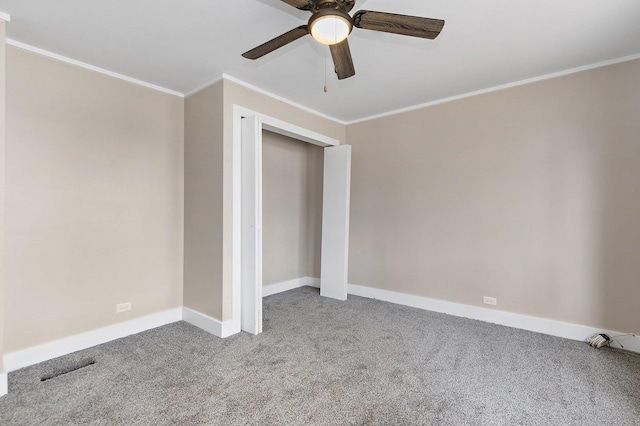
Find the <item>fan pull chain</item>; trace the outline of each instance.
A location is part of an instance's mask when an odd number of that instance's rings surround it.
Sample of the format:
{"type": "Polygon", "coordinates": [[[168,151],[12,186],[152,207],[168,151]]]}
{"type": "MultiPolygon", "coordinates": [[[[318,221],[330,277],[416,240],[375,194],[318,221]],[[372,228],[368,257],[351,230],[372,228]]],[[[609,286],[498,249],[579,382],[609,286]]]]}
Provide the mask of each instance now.
{"type": "Polygon", "coordinates": [[[325,50],[325,57],[324,82],[324,90],[325,94],[328,90],[327,81],[327,50],[325,50]]]}

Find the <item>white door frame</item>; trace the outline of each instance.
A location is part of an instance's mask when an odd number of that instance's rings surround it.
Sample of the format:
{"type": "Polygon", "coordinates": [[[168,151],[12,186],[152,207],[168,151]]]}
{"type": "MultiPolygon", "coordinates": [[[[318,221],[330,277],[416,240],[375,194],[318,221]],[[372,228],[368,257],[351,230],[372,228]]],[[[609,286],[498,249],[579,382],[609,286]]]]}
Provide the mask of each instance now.
{"type": "Polygon", "coordinates": [[[255,335],[262,333],[262,205],[262,119],[257,116],[242,117],[242,155],[241,203],[242,207],[241,232],[242,243],[241,260],[241,329],[255,335]]]}
{"type": "MultiPolygon", "coordinates": [[[[242,224],[242,119],[252,117],[257,131],[266,130],[312,144],[323,147],[331,147],[340,145],[338,140],[321,134],[234,104],[233,109],[233,160],[232,164],[233,172],[233,190],[232,239],[233,243],[232,256],[232,317],[230,321],[230,329],[228,335],[242,331],[242,255],[243,251],[242,224]]],[[[257,196],[262,196],[261,186],[257,196]]],[[[261,246],[258,255],[261,259],[261,246]]]]}

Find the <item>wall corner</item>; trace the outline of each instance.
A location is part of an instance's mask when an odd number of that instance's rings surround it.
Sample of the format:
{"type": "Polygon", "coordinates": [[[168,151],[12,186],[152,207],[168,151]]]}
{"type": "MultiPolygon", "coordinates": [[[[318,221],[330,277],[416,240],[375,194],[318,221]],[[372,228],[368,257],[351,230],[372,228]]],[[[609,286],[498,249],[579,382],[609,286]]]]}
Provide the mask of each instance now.
{"type": "MultiPolygon", "coordinates": [[[[0,312],[4,313],[4,308],[5,272],[4,268],[5,224],[5,179],[6,161],[5,157],[6,145],[6,37],[6,24],[10,19],[9,15],[0,12],[0,312]]],[[[7,394],[7,375],[4,366],[3,358],[4,350],[4,316],[0,314],[0,396],[7,394]]]]}

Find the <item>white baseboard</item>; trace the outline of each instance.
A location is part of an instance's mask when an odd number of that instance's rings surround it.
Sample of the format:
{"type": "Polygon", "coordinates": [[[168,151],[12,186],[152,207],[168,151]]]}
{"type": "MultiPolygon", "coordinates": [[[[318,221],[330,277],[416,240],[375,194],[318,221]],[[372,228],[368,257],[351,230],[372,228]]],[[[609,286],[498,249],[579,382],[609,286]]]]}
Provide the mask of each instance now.
{"type": "Polygon", "coordinates": [[[221,321],[207,315],[191,309],[184,307],[182,309],[182,318],[184,321],[218,337],[225,338],[237,333],[240,331],[238,325],[231,320],[225,321],[221,321]]]}
{"type": "MultiPolygon", "coordinates": [[[[406,306],[477,320],[579,341],[583,341],[589,336],[595,333],[605,333],[611,336],[619,335],[623,333],[559,321],[496,310],[407,294],[353,284],[348,284],[348,294],[362,297],[375,299],[406,306]]],[[[320,288],[320,279],[309,277],[304,277],[263,286],[263,297],[265,297],[305,286],[320,288]]],[[[640,353],[640,337],[629,336],[618,339],[624,346],[625,350],[640,353]]],[[[616,344],[612,343],[612,347],[620,347],[616,344]]],[[[208,328],[200,327],[208,331],[208,328]]]]}
{"type": "Polygon", "coordinates": [[[262,296],[265,297],[302,287],[307,285],[307,280],[306,276],[301,278],[297,278],[286,281],[271,284],[263,286],[262,296]]]}
{"type": "Polygon", "coordinates": [[[8,376],[6,372],[2,372],[1,374],[0,372],[0,398],[8,393],[8,376]]]}
{"type": "MultiPolygon", "coordinates": [[[[224,338],[240,332],[240,325],[231,321],[221,321],[191,309],[183,307],[176,308],[65,338],[4,355],[5,372],[0,373],[0,396],[7,394],[7,373],[22,368],[124,337],[178,321],[183,320],[216,336],[224,338]]],[[[613,336],[623,333],[553,320],[439,300],[353,284],[348,284],[348,294],[456,316],[478,320],[580,341],[595,333],[606,333],[613,336]]],[[[320,280],[311,276],[269,285],[262,289],[265,296],[305,286],[320,288],[320,280]]],[[[627,336],[619,339],[625,350],[640,353],[640,336],[627,336]]]]}
{"type": "Polygon", "coordinates": [[[46,343],[4,355],[5,373],[0,373],[0,397],[6,386],[6,373],[85,349],[114,340],[172,323],[183,320],[221,338],[230,336],[240,331],[239,325],[229,321],[221,322],[204,314],[195,311],[188,308],[180,307],[135,319],[46,343]]]}
{"type": "Polygon", "coordinates": [[[175,308],[154,314],[116,324],[57,340],[47,343],[4,355],[5,369],[9,372],[78,351],[144,331],[182,320],[182,308],[175,308]]]}
{"type": "Polygon", "coordinates": [[[286,281],[271,284],[263,286],[263,297],[265,297],[302,287],[307,286],[315,287],[320,288],[320,280],[316,278],[308,277],[302,277],[286,281]]]}
{"type": "MultiPolygon", "coordinates": [[[[573,340],[582,341],[594,333],[604,333],[615,336],[623,333],[607,330],[602,330],[587,326],[502,311],[428,298],[353,284],[348,284],[348,294],[362,297],[375,299],[406,306],[477,320],[569,339],[573,340]]],[[[626,350],[640,353],[640,337],[629,336],[619,339],[626,350]]],[[[612,347],[620,347],[617,345],[612,343],[612,347]]]]}

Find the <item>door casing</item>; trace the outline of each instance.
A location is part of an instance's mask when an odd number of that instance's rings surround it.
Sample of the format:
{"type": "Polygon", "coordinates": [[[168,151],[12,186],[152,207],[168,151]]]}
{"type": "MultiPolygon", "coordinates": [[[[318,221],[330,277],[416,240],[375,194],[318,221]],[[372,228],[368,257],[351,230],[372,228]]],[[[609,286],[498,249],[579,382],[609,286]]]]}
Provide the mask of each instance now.
{"type": "MultiPolygon", "coordinates": [[[[348,151],[348,170],[333,169],[343,176],[350,176],[350,147],[339,144],[338,140],[265,115],[234,104],[233,109],[233,207],[232,242],[232,315],[226,335],[234,334],[242,330],[256,335],[262,331],[262,164],[262,130],[266,130],[325,148],[338,147],[348,151]]],[[[338,215],[347,221],[337,224],[338,232],[344,233],[346,251],[342,251],[344,258],[340,259],[333,255],[331,263],[339,265],[340,270],[337,274],[344,273],[343,292],[334,278],[331,291],[325,291],[325,296],[337,298],[342,300],[346,299],[346,273],[348,249],[348,187],[346,197],[340,205],[342,213],[338,215]],[[344,208],[346,203],[346,217],[344,208]]],[[[323,221],[323,247],[326,233],[332,227],[323,221]]],[[[323,274],[328,269],[324,262],[322,266],[323,274]]],[[[326,210],[323,197],[323,216],[326,210]]],[[[325,176],[328,171],[325,164],[325,176]]],[[[321,275],[321,293],[323,288],[321,275]]],[[[325,151],[325,162],[328,155],[325,151]]]]}

